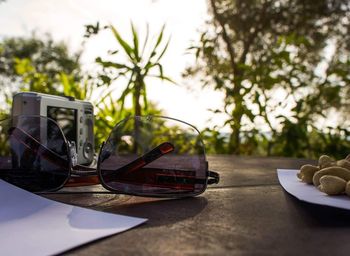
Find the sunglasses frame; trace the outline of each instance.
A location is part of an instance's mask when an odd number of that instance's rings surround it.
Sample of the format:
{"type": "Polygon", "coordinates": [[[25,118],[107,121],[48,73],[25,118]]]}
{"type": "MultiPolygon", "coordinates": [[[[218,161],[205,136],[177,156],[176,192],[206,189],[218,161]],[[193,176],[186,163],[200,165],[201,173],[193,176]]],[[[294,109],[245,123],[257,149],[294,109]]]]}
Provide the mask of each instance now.
{"type": "MultiPolygon", "coordinates": [[[[4,121],[22,117],[29,118],[44,118],[55,124],[59,130],[64,141],[67,150],[68,172],[65,181],[58,187],[35,193],[55,192],[65,187],[92,185],[100,184],[104,188],[109,191],[119,194],[148,197],[172,198],[193,197],[203,193],[207,189],[207,185],[219,183],[220,178],[218,173],[209,170],[205,152],[205,147],[199,131],[195,126],[184,121],[170,117],[154,115],[144,116],[130,116],[118,122],[113,128],[106,140],[102,142],[96,159],[97,165],[95,169],[84,165],[74,164],[74,158],[76,158],[76,152],[74,147],[67,139],[58,123],[54,120],[48,117],[37,115],[20,115],[0,120],[0,123],[4,121]],[[148,119],[157,118],[179,122],[188,126],[195,130],[198,134],[200,141],[203,146],[203,152],[205,164],[205,171],[206,175],[205,179],[205,183],[200,191],[196,192],[180,193],[176,194],[176,193],[163,194],[130,192],[130,193],[118,190],[108,186],[104,180],[101,169],[101,157],[103,149],[113,132],[121,123],[126,122],[130,119],[138,119],[140,118],[144,118],[148,119]]],[[[39,143],[38,147],[43,147],[52,153],[52,151],[33,138],[32,139],[37,143],[39,143]]]]}

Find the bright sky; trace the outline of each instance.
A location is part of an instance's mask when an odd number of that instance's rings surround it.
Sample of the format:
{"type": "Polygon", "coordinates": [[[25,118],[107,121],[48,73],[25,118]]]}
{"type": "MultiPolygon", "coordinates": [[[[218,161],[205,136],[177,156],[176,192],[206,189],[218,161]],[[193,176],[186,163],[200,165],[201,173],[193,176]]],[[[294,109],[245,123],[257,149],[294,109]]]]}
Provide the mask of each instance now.
{"type": "MultiPolygon", "coordinates": [[[[149,84],[148,91],[149,99],[158,102],[158,106],[165,110],[167,115],[187,121],[201,128],[214,124],[220,124],[221,118],[216,116],[211,123],[207,121],[215,115],[207,110],[210,109],[222,108],[223,102],[221,95],[209,89],[203,89],[194,81],[181,79],[181,74],[186,66],[194,61],[193,56],[185,54],[186,49],[190,46],[192,41],[197,41],[199,36],[198,30],[203,26],[207,17],[207,7],[206,0],[179,0],[175,1],[167,0],[102,0],[98,1],[92,0],[62,0],[58,1],[50,0],[7,0],[0,4],[0,37],[17,36],[29,36],[35,29],[40,35],[48,32],[57,40],[64,40],[73,51],[80,49],[82,45],[85,24],[94,24],[98,21],[103,24],[112,24],[116,26],[122,35],[130,36],[130,21],[132,21],[140,34],[145,33],[147,23],[149,23],[151,34],[156,35],[165,22],[167,36],[171,36],[171,43],[166,54],[163,59],[164,73],[174,79],[179,85],[158,82],[153,84],[149,84]],[[187,90],[185,85],[193,84],[192,90],[187,90]]],[[[83,64],[87,69],[94,61],[95,57],[105,54],[109,50],[116,44],[115,39],[107,37],[93,39],[84,46],[83,64]]]]}

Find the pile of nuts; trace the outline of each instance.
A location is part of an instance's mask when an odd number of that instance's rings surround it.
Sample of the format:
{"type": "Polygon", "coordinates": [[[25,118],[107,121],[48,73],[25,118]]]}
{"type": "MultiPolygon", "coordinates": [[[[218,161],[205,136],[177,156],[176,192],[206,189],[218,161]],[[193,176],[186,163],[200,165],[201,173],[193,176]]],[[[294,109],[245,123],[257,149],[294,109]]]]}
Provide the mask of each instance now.
{"type": "Polygon", "coordinates": [[[306,183],[315,185],[319,190],[329,195],[333,195],[346,194],[350,197],[350,154],[344,159],[336,161],[326,155],[322,155],[319,159],[318,166],[308,165],[303,165],[297,175],[297,176],[301,181],[306,183]]]}

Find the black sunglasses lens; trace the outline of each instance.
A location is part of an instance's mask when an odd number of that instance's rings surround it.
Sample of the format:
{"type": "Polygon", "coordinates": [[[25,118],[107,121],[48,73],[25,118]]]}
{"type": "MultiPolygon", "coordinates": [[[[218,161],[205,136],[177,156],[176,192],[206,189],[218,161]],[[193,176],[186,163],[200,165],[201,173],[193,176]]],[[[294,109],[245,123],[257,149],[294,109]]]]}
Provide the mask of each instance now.
{"type": "Polygon", "coordinates": [[[13,118],[0,121],[0,177],[6,181],[27,190],[35,192],[54,190],[59,188],[65,183],[69,176],[70,170],[70,165],[67,144],[61,130],[53,120],[44,117],[36,116],[19,116],[13,118]]]}
{"type": "Polygon", "coordinates": [[[201,193],[205,190],[207,181],[207,163],[205,157],[204,145],[196,128],[186,123],[173,119],[162,117],[133,117],[122,121],[116,125],[101,151],[98,166],[100,173],[102,183],[109,189],[122,193],[151,196],[164,196],[162,197],[174,196],[178,197],[185,196],[193,196],[201,193]]]}

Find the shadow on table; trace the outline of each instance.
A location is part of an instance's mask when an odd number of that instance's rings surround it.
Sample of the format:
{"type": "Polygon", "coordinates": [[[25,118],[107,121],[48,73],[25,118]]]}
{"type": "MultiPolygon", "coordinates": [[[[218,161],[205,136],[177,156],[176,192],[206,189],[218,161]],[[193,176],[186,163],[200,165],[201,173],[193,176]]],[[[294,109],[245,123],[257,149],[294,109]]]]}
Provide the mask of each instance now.
{"type": "Polygon", "coordinates": [[[107,209],[104,209],[108,212],[136,217],[145,218],[149,219],[145,226],[144,224],[139,228],[145,228],[165,225],[172,224],[185,219],[192,218],[199,214],[206,206],[208,202],[205,197],[192,197],[194,198],[172,199],[160,199],[158,200],[154,199],[142,201],[142,199],[135,198],[135,200],[130,200],[126,203],[117,205],[107,209]]]}
{"type": "Polygon", "coordinates": [[[301,201],[288,193],[284,192],[286,198],[286,202],[289,209],[294,212],[293,214],[300,216],[299,221],[302,221],[303,223],[313,227],[339,227],[350,228],[350,211],[348,210],[327,206],[318,205],[305,202],[301,201]]]}

